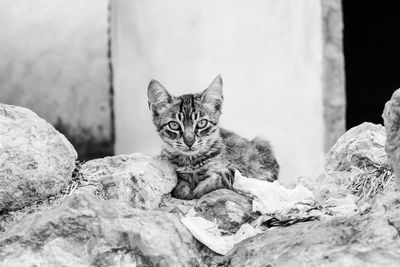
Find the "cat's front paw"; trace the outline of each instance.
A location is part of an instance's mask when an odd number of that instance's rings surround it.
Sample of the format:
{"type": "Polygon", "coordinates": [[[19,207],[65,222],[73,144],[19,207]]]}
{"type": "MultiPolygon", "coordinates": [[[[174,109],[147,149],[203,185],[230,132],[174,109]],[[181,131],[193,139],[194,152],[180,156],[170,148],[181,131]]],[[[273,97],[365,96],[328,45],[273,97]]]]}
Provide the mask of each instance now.
{"type": "Polygon", "coordinates": [[[231,190],[233,190],[234,176],[235,170],[228,169],[223,172],[219,173],[221,177],[223,185],[227,188],[231,190]]]}
{"type": "Polygon", "coordinates": [[[171,196],[175,198],[187,200],[190,200],[194,198],[193,192],[190,187],[190,186],[187,182],[183,180],[179,180],[177,185],[173,190],[171,193],[171,196]]]}
{"type": "Polygon", "coordinates": [[[194,198],[198,199],[199,198],[208,193],[219,189],[225,188],[225,187],[222,181],[222,177],[218,174],[214,173],[206,179],[200,182],[193,191],[194,198]]]}
{"type": "Polygon", "coordinates": [[[193,194],[194,198],[199,198],[208,193],[216,190],[226,188],[232,190],[233,190],[234,175],[234,172],[231,172],[227,170],[226,171],[213,173],[211,176],[206,179],[200,182],[193,191],[193,194]]]}

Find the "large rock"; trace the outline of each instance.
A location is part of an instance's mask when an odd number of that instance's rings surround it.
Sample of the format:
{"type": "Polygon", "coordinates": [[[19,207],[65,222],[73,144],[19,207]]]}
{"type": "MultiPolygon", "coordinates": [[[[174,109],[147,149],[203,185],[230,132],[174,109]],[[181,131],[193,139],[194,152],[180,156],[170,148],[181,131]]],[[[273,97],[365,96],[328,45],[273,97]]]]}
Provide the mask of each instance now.
{"type": "Polygon", "coordinates": [[[81,173],[89,180],[98,180],[99,184],[99,193],[105,199],[117,199],[127,203],[133,207],[145,209],[151,209],[158,208],[161,202],[163,195],[170,193],[177,183],[177,179],[175,171],[168,161],[155,157],[147,156],[139,154],[132,154],[128,155],[121,155],[88,161],[82,166],[81,173]]]}
{"type": "Polygon", "coordinates": [[[382,116],[384,120],[384,124],[387,132],[387,140],[385,145],[385,149],[389,157],[389,161],[394,170],[396,176],[397,186],[400,190],[400,88],[393,93],[391,100],[386,103],[382,116]]]}
{"type": "Polygon", "coordinates": [[[232,234],[236,233],[239,229],[241,225],[255,220],[260,214],[256,215],[253,211],[252,200],[248,197],[239,194],[231,190],[221,189],[208,193],[199,199],[195,206],[196,216],[200,216],[210,221],[215,221],[220,229],[222,229],[232,234]]]}
{"type": "Polygon", "coordinates": [[[326,159],[325,167],[327,175],[325,180],[325,184],[333,183],[337,186],[347,187],[354,194],[362,198],[367,198],[372,197],[386,189],[389,190],[393,189],[393,172],[388,163],[388,157],[385,151],[386,131],[382,125],[378,125],[366,122],[350,129],[340,138],[327,154],[326,159]]]}
{"type": "Polygon", "coordinates": [[[198,199],[188,200],[174,198],[169,194],[163,197],[161,202],[160,205],[159,210],[162,210],[168,212],[177,214],[183,216],[187,214],[195,205],[198,199]]]}
{"type": "Polygon", "coordinates": [[[5,267],[10,266],[128,266],[198,266],[198,255],[191,235],[175,215],[160,211],[146,211],[130,207],[123,202],[112,200],[102,200],[84,190],[78,189],[75,193],[67,198],[62,205],[52,210],[44,211],[27,217],[23,223],[17,226],[0,238],[0,265],[5,267]]]}
{"type": "Polygon", "coordinates": [[[363,216],[339,217],[326,221],[316,221],[301,223],[288,227],[273,228],[257,236],[247,239],[236,246],[225,258],[222,266],[299,266],[399,266],[400,260],[400,210],[399,205],[400,199],[397,193],[380,199],[374,207],[373,212],[363,216]]]}
{"type": "Polygon", "coordinates": [[[39,117],[33,112],[25,108],[10,105],[0,104],[0,212],[6,210],[14,210],[60,192],[61,188],[69,182],[73,171],[75,167],[75,162],[77,155],[75,150],[65,137],[56,130],[47,122],[39,117]]]}
{"type": "Polygon", "coordinates": [[[382,165],[387,163],[387,155],[384,149],[386,138],[386,132],[383,126],[366,122],[364,123],[352,128],[342,135],[328,153],[326,157],[326,169],[329,174],[336,172],[351,172],[355,167],[362,168],[365,166],[369,166],[373,163],[382,165]]]}

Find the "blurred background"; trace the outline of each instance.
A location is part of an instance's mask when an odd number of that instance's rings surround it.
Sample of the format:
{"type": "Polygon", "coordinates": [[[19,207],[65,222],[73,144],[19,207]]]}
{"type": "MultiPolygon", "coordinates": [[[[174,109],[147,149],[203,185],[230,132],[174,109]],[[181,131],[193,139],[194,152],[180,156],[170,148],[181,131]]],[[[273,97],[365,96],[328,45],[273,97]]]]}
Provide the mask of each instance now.
{"type": "Polygon", "coordinates": [[[28,107],[47,120],[68,137],[78,151],[80,161],[117,154],[137,152],[156,155],[161,150],[161,142],[155,131],[148,108],[146,90],[150,79],[157,79],[174,95],[202,91],[220,73],[224,80],[224,103],[221,125],[247,138],[262,136],[271,141],[282,168],[281,179],[284,183],[294,182],[300,176],[316,177],[323,169],[324,155],[345,130],[365,121],[382,123],[381,115],[384,104],[400,83],[396,64],[400,56],[397,16],[399,9],[394,2],[366,1],[357,5],[357,1],[323,0],[217,0],[192,1],[178,0],[148,1],[130,0],[18,0],[10,1],[0,0],[0,102],[28,107]]]}

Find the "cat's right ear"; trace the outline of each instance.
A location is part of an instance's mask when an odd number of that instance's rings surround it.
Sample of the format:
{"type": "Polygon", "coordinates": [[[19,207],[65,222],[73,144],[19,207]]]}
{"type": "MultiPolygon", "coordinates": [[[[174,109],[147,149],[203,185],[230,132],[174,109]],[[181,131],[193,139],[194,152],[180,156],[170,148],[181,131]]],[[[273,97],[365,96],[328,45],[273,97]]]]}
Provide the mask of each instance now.
{"type": "Polygon", "coordinates": [[[160,112],[164,109],[172,102],[172,98],[165,88],[159,82],[155,80],[151,80],[149,84],[147,92],[149,109],[155,111],[160,112]]]}

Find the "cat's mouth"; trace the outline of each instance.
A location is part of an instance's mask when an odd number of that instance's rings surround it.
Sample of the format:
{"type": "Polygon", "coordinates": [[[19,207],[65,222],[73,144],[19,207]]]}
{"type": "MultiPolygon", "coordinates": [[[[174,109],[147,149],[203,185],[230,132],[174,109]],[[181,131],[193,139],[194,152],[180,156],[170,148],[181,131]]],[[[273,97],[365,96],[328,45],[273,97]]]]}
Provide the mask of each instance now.
{"type": "Polygon", "coordinates": [[[188,148],[187,148],[183,151],[189,153],[194,153],[199,152],[197,150],[192,147],[188,148]]]}
{"type": "Polygon", "coordinates": [[[178,152],[182,154],[191,155],[191,156],[196,155],[196,154],[201,153],[202,149],[201,150],[202,146],[196,145],[189,147],[185,145],[179,144],[175,144],[171,146],[178,152]]]}
{"type": "Polygon", "coordinates": [[[181,150],[180,149],[181,153],[183,153],[189,155],[193,155],[199,153],[199,150],[195,148],[191,147],[187,147],[185,148],[181,150]]]}

